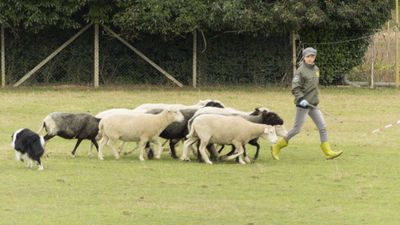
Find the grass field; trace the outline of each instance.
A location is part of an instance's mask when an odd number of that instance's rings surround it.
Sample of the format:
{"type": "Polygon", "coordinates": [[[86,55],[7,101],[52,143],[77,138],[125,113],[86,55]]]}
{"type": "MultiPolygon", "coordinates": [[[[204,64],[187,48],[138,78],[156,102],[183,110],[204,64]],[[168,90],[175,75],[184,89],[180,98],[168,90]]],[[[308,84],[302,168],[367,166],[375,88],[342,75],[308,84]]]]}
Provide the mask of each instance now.
{"type": "MultiPolygon", "coordinates": [[[[309,118],[302,131],[281,154],[281,161],[273,161],[269,150],[270,144],[263,140],[259,161],[253,164],[241,165],[231,162],[218,163],[211,166],[194,162],[183,162],[171,159],[166,151],[160,160],[139,162],[138,153],[115,160],[110,151],[105,151],[106,157],[103,162],[87,156],[89,145],[87,141],[82,143],[75,159],[68,156],[76,141],[54,138],[46,146],[50,156],[44,160],[45,171],[29,170],[23,164],[15,160],[10,144],[10,134],[19,128],[27,127],[37,131],[43,118],[50,112],[57,111],[95,113],[113,107],[124,107],[131,108],[142,103],[156,102],[192,104],[201,99],[212,98],[221,100],[228,106],[248,111],[257,106],[265,106],[281,115],[288,129],[292,126],[295,110],[289,88],[235,88],[203,89],[199,90],[143,87],[105,88],[98,89],[73,87],[69,88],[46,88],[1,89],[0,97],[0,225],[55,224],[205,224],[306,224],[330,225],[335,224],[400,224],[400,165],[400,126],[396,125],[378,134],[370,134],[372,130],[400,120],[400,91],[392,89],[366,89],[326,88],[321,90],[321,107],[344,122],[340,123],[326,115],[330,140],[334,149],[340,149],[345,152],[339,159],[331,161],[325,160],[319,148],[319,135],[309,118]]],[[[253,156],[254,151],[250,146],[247,151],[253,156]]]]}

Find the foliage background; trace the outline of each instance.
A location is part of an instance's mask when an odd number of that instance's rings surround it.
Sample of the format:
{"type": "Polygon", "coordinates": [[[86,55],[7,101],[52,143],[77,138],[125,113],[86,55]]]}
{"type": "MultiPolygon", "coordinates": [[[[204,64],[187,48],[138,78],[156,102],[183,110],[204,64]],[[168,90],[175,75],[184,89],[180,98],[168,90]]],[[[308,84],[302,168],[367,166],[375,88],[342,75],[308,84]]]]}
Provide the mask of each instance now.
{"type": "MultiPolygon", "coordinates": [[[[302,47],[313,46],[319,50],[318,63],[321,69],[321,83],[327,85],[340,83],[346,73],[361,63],[370,42],[370,38],[390,17],[394,4],[393,0],[382,1],[364,0],[350,1],[316,0],[299,1],[289,0],[276,1],[260,0],[205,0],[185,1],[179,0],[159,1],[153,0],[105,1],[74,0],[70,1],[24,1],[5,0],[0,2],[0,22],[6,26],[7,82],[12,84],[88,22],[98,22],[111,27],[158,64],[185,84],[191,84],[192,48],[192,32],[198,32],[199,63],[199,85],[220,84],[264,84],[284,81],[288,82],[292,72],[290,40],[289,35],[293,30],[300,36],[297,42],[299,61],[302,47]]],[[[167,82],[161,75],[103,31],[101,42],[101,81],[105,83],[114,82],[163,84],[167,82]]],[[[41,70],[30,82],[37,83],[90,83],[93,65],[93,35],[90,30],[41,70]]]]}

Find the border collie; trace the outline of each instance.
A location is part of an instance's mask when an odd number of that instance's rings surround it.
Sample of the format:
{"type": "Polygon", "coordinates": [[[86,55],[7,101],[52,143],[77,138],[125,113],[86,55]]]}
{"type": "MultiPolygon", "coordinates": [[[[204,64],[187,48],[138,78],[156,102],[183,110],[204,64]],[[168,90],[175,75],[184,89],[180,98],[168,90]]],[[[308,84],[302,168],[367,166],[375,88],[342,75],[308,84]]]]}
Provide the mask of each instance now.
{"type": "Polygon", "coordinates": [[[33,166],[33,161],[37,162],[39,166],[39,170],[43,170],[44,168],[41,162],[41,158],[44,153],[44,147],[45,143],[44,138],[31,130],[26,128],[22,128],[13,133],[11,146],[14,148],[16,155],[16,161],[24,161],[23,157],[28,159],[27,167],[32,168],[33,166]]]}

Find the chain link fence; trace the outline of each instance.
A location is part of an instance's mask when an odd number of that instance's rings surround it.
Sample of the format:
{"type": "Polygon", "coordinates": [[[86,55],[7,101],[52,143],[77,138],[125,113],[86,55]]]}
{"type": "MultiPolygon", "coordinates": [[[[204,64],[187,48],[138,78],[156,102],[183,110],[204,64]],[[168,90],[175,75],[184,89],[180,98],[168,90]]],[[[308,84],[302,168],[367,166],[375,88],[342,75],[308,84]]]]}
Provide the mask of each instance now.
{"type": "MultiPolygon", "coordinates": [[[[230,33],[214,34],[199,32],[197,44],[197,82],[199,86],[216,85],[261,85],[278,83],[291,72],[291,52],[289,36],[255,37],[247,35],[230,33]]],[[[100,85],[115,84],[134,84],[175,85],[148,63],[103,29],[100,30],[100,55],[99,59],[100,85]]],[[[94,57],[94,30],[90,28],[48,62],[26,81],[24,85],[58,84],[79,85],[93,85],[94,57]]],[[[42,31],[38,33],[30,33],[23,31],[14,32],[6,29],[5,41],[6,51],[6,85],[13,85],[40,62],[77,32],[75,31],[65,31],[54,29],[42,31]]],[[[170,74],[185,85],[192,85],[192,79],[193,36],[189,35],[176,40],[164,40],[156,36],[148,36],[128,42],[170,74]]]]}
{"type": "MultiPolygon", "coordinates": [[[[226,32],[216,34],[198,32],[197,45],[197,86],[220,85],[248,85],[289,84],[292,76],[292,50],[289,34],[283,34],[279,36],[260,37],[226,32]]],[[[101,28],[100,37],[100,54],[99,61],[100,85],[121,84],[144,85],[175,85],[162,74],[109,33],[101,28]]],[[[23,85],[58,85],[62,84],[71,85],[93,85],[94,63],[94,29],[90,28],[45,65],[26,81],[23,85]]],[[[18,32],[6,29],[5,41],[6,51],[6,85],[13,85],[40,62],[77,32],[54,29],[33,33],[19,30],[18,32]]],[[[176,40],[164,40],[156,36],[147,36],[128,42],[186,86],[192,86],[192,74],[193,36],[189,35],[176,40]]],[[[391,28],[367,37],[362,37],[370,40],[370,44],[362,63],[346,74],[339,75],[354,83],[368,84],[372,81],[377,84],[392,84],[395,80],[395,31],[391,28]]],[[[356,40],[347,40],[338,42],[312,44],[318,49],[325,45],[341,47],[344,43],[348,44],[356,40]]],[[[317,62],[319,67],[333,67],[340,71],[341,63],[328,61],[324,63],[317,62]]],[[[301,52],[304,47],[308,47],[306,42],[297,41],[297,62],[301,61],[301,52]]]]}

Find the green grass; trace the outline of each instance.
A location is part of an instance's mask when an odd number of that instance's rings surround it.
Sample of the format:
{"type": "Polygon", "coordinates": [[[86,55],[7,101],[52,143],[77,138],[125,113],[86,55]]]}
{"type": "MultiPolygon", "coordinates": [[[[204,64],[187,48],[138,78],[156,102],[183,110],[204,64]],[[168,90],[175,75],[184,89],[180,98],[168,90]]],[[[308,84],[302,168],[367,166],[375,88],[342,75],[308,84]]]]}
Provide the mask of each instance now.
{"type": "MultiPolygon", "coordinates": [[[[330,161],[325,160],[319,148],[319,135],[309,118],[302,131],[280,155],[281,161],[272,161],[269,150],[270,144],[263,140],[259,161],[253,164],[241,165],[231,162],[218,163],[210,166],[194,162],[181,162],[170,158],[167,152],[163,153],[161,160],[139,162],[138,153],[115,160],[110,151],[105,151],[106,157],[103,162],[87,156],[89,145],[87,141],[82,143],[75,159],[68,156],[76,141],[54,138],[45,146],[51,155],[44,160],[45,171],[30,170],[14,159],[14,152],[9,145],[12,132],[22,127],[27,127],[37,131],[43,118],[50,112],[57,111],[95,113],[113,107],[133,107],[142,103],[156,102],[192,104],[200,99],[211,98],[219,99],[229,106],[248,111],[257,106],[266,106],[283,117],[288,128],[292,126],[295,110],[289,89],[275,88],[224,88],[199,90],[145,87],[103,88],[97,89],[73,87],[69,88],[36,88],[0,89],[0,224],[52,224],[243,224],[316,224],[320,225],[345,224],[398,224],[400,205],[400,168],[399,164],[400,126],[393,127],[380,134],[369,134],[374,129],[400,120],[399,91],[392,89],[368,89],[326,88],[321,90],[321,107],[344,122],[339,123],[326,115],[330,140],[334,149],[344,150],[344,154],[336,160],[330,161]]],[[[255,152],[250,146],[248,151],[252,156],[255,152]]]]}

